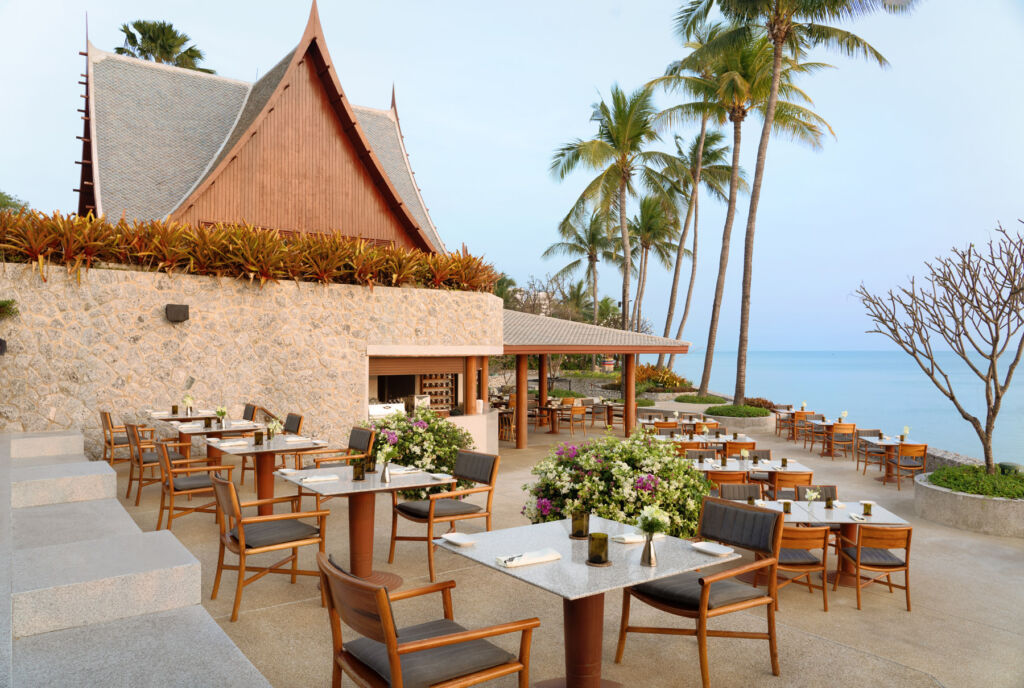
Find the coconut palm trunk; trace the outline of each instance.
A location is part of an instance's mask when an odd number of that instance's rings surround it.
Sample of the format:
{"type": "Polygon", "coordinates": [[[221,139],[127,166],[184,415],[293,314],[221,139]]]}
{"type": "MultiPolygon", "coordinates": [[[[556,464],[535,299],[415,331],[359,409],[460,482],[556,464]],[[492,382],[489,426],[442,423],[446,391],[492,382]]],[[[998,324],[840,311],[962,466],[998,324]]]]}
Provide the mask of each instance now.
{"type": "Polygon", "coordinates": [[[773,42],[773,68],[771,88],[765,110],[764,121],[758,148],[754,177],[751,190],[744,245],[744,260],[735,389],[733,405],[743,405],[745,401],[745,391],[747,352],[749,341],[749,323],[754,245],[756,218],[765,166],[767,152],[774,120],[782,69],[783,55],[783,42],[773,42]]]}
{"type": "Polygon", "coordinates": [[[623,176],[619,185],[619,204],[620,226],[623,256],[623,266],[622,307],[622,329],[630,330],[630,278],[632,259],[626,207],[627,193],[627,178],[623,176]]]}
{"type": "MultiPolygon", "coordinates": [[[[708,115],[703,115],[701,125],[697,161],[691,192],[691,200],[688,206],[681,235],[679,241],[664,331],[663,337],[669,337],[674,316],[683,259],[691,221],[700,183],[704,142],[706,137],[706,130],[708,115]]],[[[665,354],[661,353],[657,363],[658,367],[663,367],[665,360],[665,354]]],[[[669,365],[670,369],[675,356],[671,355],[669,365]]],[[[696,260],[691,255],[691,261],[696,260]]]]}
{"type": "Polygon", "coordinates": [[[732,170],[729,193],[728,208],[723,231],[719,268],[710,322],[703,370],[698,395],[707,396],[717,334],[717,328],[720,315],[730,248],[731,231],[735,215],[739,182],[741,131],[743,115],[735,114],[729,117],[733,121],[734,135],[732,157],[732,170]]]}
{"type": "MultiPolygon", "coordinates": [[[[690,310],[695,282],[697,267],[698,245],[699,207],[698,199],[695,194],[692,201],[693,211],[693,236],[691,254],[691,268],[689,282],[685,301],[683,313],[675,338],[681,341],[690,310]]],[[[668,369],[673,371],[676,353],[669,355],[668,364],[668,369]]]]}
{"type": "Polygon", "coordinates": [[[644,247],[641,254],[639,275],[638,278],[638,290],[636,298],[634,319],[633,326],[634,331],[639,331],[642,318],[642,305],[645,294],[649,261],[650,248],[644,247]]]}

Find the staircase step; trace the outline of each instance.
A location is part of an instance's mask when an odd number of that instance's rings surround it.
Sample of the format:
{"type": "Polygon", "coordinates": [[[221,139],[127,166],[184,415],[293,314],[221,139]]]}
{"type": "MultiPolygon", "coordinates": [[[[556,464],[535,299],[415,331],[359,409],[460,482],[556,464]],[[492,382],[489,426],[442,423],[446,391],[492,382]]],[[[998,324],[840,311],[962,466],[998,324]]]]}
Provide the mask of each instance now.
{"type": "Polygon", "coordinates": [[[56,545],[99,539],[119,535],[130,535],[140,533],[141,529],[116,499],[96,500],[45,505],[12,510],[13,547],[17,550],[56,545]]]}
{"type": "Polygon", "coordinates": [[[11,507],[15,509],[61,503],[115,498],[117,486],[117,473],[105,462],[82,461],[51,464],[41,463],[47,459],[33,459],[31,465],[22,460],[12,465],[10,470],[11,490],[11,507]]]}
{"type": "Polygon", "coordinates": [[[84,450],[84,441],[82,433],[76,430],[64,430],[66,431],[19,433],[10,435],[10,455],[12,459],[69,454],[82,454],[84,450]]]}
{"type": "Polygon", "coordinates": [[[129,686],[139,687],[192,686],[217,686],[227,688],[265,687],[270,685],[201,606],[195,605],[183,608],[17,639],[14,644],[14,684],[22,688],[46,688],[59,685],[86,687],[129,686]]]}
{"type": "Polygon", "coordinates": [[[16,550],[12,559],[12,632],[16,638],[199,604],[201,597],[200,563],[168,530],[118,535],[92,540],[16,550]]]}

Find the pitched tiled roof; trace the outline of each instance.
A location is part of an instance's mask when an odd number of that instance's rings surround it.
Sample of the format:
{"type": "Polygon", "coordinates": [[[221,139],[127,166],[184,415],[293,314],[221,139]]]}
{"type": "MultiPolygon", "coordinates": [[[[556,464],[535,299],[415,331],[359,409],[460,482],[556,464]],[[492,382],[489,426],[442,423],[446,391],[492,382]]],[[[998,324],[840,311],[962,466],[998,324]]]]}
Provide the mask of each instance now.
{"type": "Polygon", "coordinates": [[[94,139],[97,212],[119,217],[123,214],[129,219],[161,219],[172,211],[205,170],[230,131],[250,89],[249,84],[192,70],[186,70],[104,52],[89,46],[92,135],[94,139]]]}
{"type": "MultiPolygon", "coordinates": [[[[93,164],[98,213],[131,219],[162,219],[171,213],[203,182],[258,116],[283,77],[293,57],[294,49],[254,84],[109,53],[89,46],[90,88],[95,159],[93,164]]],[[[394,111],[354,106],[355,114],[374,152],[412,217],[439,252],[445,249],[417,187],[394,111]]]]}
{"type": "Polygon", "coordinates": [[[690,346],[689,342],[610,328],[505,309],[504,314],[504,345],[506,353],[538,353],[542,352],[561,353],[577,353],[686,352],[690,346]]]}

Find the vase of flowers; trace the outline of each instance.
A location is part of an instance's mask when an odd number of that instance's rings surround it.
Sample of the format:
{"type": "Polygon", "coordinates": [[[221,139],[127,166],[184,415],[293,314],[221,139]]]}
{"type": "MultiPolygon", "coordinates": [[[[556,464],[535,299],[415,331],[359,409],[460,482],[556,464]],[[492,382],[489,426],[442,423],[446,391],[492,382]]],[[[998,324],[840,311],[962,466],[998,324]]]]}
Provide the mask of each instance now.
{"type": "Polygon", "coordinates": [[[656,533],[666,531],[669,526],[670,517],[666,512],[653,504],[643,509],[636,523],[645,536],[645,543],[641,558],[641,566],[657,566],[657,558],[653,540],[656,533]]]}
{"type": "Polygon", "coordinates": [[[280,432],[283,428],[281,421],[273,417],[271,420],[267,422],[267,435],[269,440],[273,440],[276,434],[280,432]]]}
{"type": "Polygon", "coordinates": [[[381,430],[377,442],[378,446],[376,452],[371,452],[367,459],[367,472],[376,472],[377,463],[380,462],[384,468],[397,456],[398,434],[394,431],[386,428],[381,430]]]}
{"type": "Polygon", "coordinates": [[[225,406],[221,405],[216,408],[215,412],[220,422],[222,428],[227,427],[227,419],[226,421],[227,410],[225,406]]]}
{"type": "Polygon", "coordinates": [[[182,399],[181,404],[185,409],[185,413],[187,416],[191,416],[194,405],[194,397],[190,393],[186,393],[182,399]]]}
{"type": "Polygon", "coordinates": [[[820,492],[815,489],[807,489],[804,493],[804,498],[810,503],[812,503],[821,497],[820,492]]]}

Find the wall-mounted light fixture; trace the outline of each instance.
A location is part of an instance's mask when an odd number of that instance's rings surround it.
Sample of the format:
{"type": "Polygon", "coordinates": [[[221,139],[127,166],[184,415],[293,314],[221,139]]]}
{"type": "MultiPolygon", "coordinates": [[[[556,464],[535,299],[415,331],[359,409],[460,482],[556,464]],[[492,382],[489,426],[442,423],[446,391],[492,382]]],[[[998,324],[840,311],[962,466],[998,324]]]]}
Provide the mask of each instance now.
{"type": "Polygon", "coordinates": [[[0,339],[0,356],[2,356],[6,354],[7,348],[7,344],[6,340],[2,339],[0,339]]]}
{"type": "Polygon", "coordinates": [[[173,323],[189,321],[189,305],[173,304],[167,304],[165,307],[165,315],[168,321],[173,323]]]}

